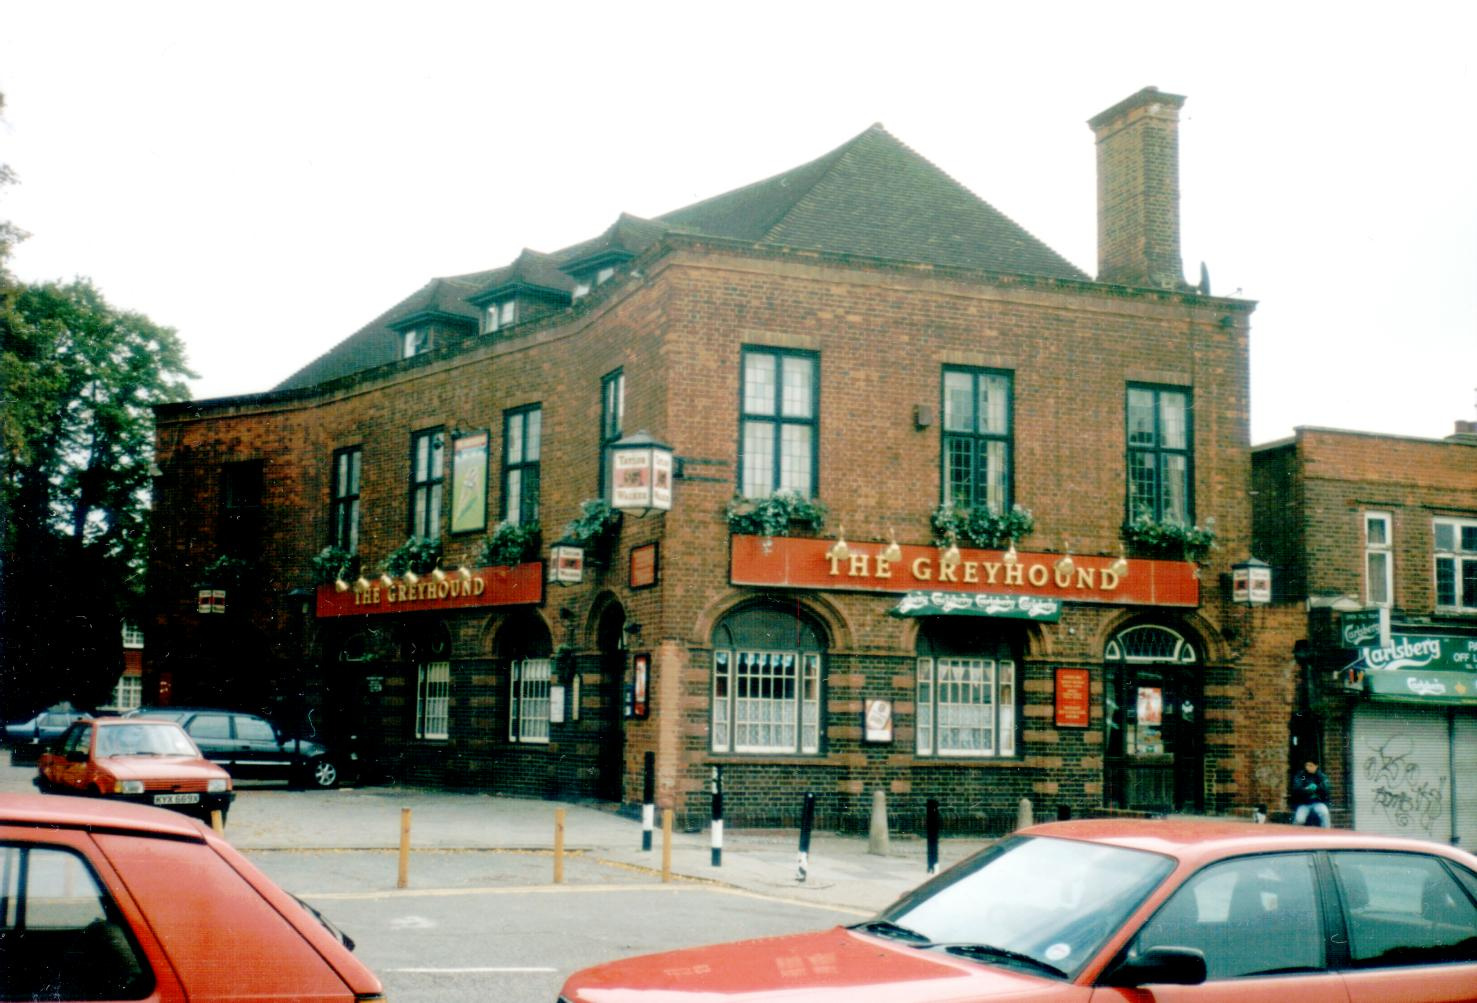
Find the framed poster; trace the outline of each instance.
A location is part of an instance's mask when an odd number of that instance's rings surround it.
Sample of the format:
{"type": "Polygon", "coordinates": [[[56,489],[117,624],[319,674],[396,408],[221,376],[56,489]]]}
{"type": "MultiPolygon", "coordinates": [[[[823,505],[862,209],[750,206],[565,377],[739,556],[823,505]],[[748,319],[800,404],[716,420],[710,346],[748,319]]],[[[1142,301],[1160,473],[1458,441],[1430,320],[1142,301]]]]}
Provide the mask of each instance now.
{"type": "Polygon", "coordinates": [[[657,584],[659,565],[659,546],[657,541],[632,548],[630,553],[629,568],[629,587],[635,589],[651,587],[657,584]]]}
{"type": "Polygon", "coordinates": [[[456,437],[453,441],[453,476],[450,532],[454,534],[484,531],[487,524],[488,468],[489,433],[485,430],[456,437]]]}
{"type": "Polygon", "coordinates": [[[630,692],[629,711],[628,716],[638,719],[644,719],[648,717],[649,710],[648,697],[650,653],[637,653],[632,657],[632,683],[630,692]]]}
{"type": "Polygon", "coordinates": [[[1090,722],[1090,674],[1088,669],[1058,668],[1055,672],[1055,723],[1057,727],[1087,728],[1090,722]]]}
{"type": "Polygon", "coordinates": [[[864,741],[868,743],[889,743],[893,741],[893,708],[891,699],[870,699],[865,702],[864,719],[864,741]]]}

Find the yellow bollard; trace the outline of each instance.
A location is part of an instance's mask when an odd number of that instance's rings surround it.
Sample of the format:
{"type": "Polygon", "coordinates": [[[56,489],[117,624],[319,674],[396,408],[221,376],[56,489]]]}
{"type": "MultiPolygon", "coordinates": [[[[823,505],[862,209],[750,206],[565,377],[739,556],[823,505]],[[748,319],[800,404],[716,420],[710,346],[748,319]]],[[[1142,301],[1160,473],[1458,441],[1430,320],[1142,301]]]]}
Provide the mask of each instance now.
{"type": "Polygon", "coordinates": [[[223,820],[222,813],[219,809],[213,809],[210,814],[210,824],[215,833],[219,835],[223,835],[224,824],[223,820]]]}
{"type": "Polygon", "coordinates": [[[397,889],[404,889],[408,887],[408,872],[412,809],[408,808],[402,808],[401,815],[401,826],[398,868],[397,889]]]}
{"type": "Polygon", "coordinates": [[[555,809],[554,856],[553,882],[558,885],[564,882],[564,846],[566,810],[562,807],[555,809]]]}
{"type": "Polygon", "coordinates": [[[672,808],[664,808],[662,818],[662,837],[663,841],[662,864],[662,879],[663,883],[669,883],[671,879],[673,812],[672,808]]]}

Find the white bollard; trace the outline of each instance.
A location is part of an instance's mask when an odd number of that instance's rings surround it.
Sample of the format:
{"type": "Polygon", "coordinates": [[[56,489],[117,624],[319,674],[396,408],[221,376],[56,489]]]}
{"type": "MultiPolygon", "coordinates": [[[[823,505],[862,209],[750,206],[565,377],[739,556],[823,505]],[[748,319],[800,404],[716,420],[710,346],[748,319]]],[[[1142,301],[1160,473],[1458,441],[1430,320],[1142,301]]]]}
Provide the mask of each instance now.
{"type": "Polygon", "coordinates": [[[868,854],[887,856],[890,851],[890,846],[886,796],[885,791],[880,788],[874,791],[869,833],[868,854]]]}

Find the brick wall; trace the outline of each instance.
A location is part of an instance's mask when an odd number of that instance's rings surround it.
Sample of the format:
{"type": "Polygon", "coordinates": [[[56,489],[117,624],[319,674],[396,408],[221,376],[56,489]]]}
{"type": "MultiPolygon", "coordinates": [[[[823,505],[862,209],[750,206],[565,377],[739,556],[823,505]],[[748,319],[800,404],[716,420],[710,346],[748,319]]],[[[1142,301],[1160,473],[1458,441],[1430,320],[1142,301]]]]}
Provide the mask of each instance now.
{"type": "MultiPolygon", "coordinates": [[[[552,644],[598,660],[600,611],[614,608],[644,625],[639,644],[653,652],[653,716],[625,723],[625,800],[639,798],[644,751],[657,751],[662,799],[696,818],[706,813],[709,628],[724,611],[758,592],[730,586],[724,506],[735,491],[740,351],[745,345],[806,349],[820,358],[819,496],[852,540],[930,541],[929,515],[938,503],[942,367],[1002,368],[1014,373],[1015,500],[1033,510],[1037,528],[1023,548],[1116,556],[1124,513],[1124,397],[1128,381],[1189,387],[1193,396],[1195,517],[1214,517],[1221,543],[1202,570],[1203,607],[1187,616],[1166,614],[1207,652],[1207,787],[1212,805],[1238,805],[1255,785],[1254,745],[1273,738],[1243,734],[1242,719],[1285,720],[1283,693],[1223,639],[1230,624],[1221,579],[1250,546],[1246,305],[1193,295],[960,273],[675,239],[636,263],[642,276],[611,282],[572,310],[311,391],[161,409],[159,439],[161,531],[151,572],[153,667],[208,680],[222,641],[193,615],[191,577],[211,556],[219,464],[244,458],[264,461],[269,491],[261,586],[236,616],[274,658],[256,677],[263,701],[333,660],[338,627],[304,625],[291,589],[307,585],[310,556],[327,542],[328,468],[335,448],[363,447],[361,554],[370,569],[406,537],[411,432],[430,427],[491,430],[490,525],[500,517],[504,411],[534,402],[543,405],[541,516],[547,545],[597,488],[600,378],[617,367],[627,374],[626,431],[644,429],[672,444],[687,466],[672,513],[624,522],[616,563],[575,588],[555,590],[533,616],[552,644]],[[638,592],[626,587],[624,560],[632,546],[661,541],[661,584],[638,592]],[[936,416],[924,429],[913,420],[920,404],[936,416]]],[[[1100,699],[1103,643],[1138,611],[1083,606],[1066,623],[1017,638],[1023,665],[1020,757],[1008,763],[970,765],[917,760],[911,755],[912,627],[882,614],[891,602],[873,595],[806,595],[829,628],[827,750],[821,761],[725,761],[734,811],[780,822],[803,790],[814,788],[830,818],[851,819],[881,785],[910,818],[931,795],[986,830],[1023,795],[1080,809],[1102,801],[1102,730],[1059,731],[1050,725],[1052,666],[1087,665],[1100,699]],[[899,706],[899,740],[889,749],[861,745],[856,713],[864,693],[889,692],[899,706]]],[[[598,723],[558,727],[548,748],[511,747],[506,741],[507,679],[493,647],[510,614],[481,612],[453,619],[453,729],[446,744],[406,743],[415,710],[414,676],[391,666],[375,713],[402,775],[431,782],[472,783],[525,793],[590,792],[598,758],[598,723]]],[[[484,534],[446,538],[447,564],[472,563],[484,534]]],[[[585,669],[586,698],[597,703],[618,697],[618,684],[585,669]]]]}

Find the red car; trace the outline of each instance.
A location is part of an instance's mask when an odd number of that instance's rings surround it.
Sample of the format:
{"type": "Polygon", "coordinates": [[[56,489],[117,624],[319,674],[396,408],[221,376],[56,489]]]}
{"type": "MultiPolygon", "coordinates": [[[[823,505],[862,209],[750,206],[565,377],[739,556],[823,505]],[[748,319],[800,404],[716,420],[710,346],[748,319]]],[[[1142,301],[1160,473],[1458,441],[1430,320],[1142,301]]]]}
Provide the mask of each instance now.
{"type": "Polygon", "coordinates": [[[186,1001],[383,1001],[381,983],[352,953],[344,939],[202,824],[168,812],[127,804],[87,803],[29,794],[0,795],[0,999],[186,1001]]]}
{"type": "Polygon", "coordinates": [[[80,794],[166,807],[210,821],[212,811],[220,811],[223,821],[233,798],[231,777],[224,769],[206,760],[178,724],[166,721],[104,718],[77,721],[39,761],[35,784],[44,793],[80,794]]]}
{"type": "Polygon", "coordinates": [[[598,966],[572,975],[562,991],[564,1003],[748,1003],[833,1000],[848,1003],[962,1003],[992,1000],[1127,1003],[1254,999],[1308,1003],[1427,1003],[1477,1000],[1477,857],[1447,846],[1340,831],[1231,822],[1104,820],[1056,823],[1026,829],[991,846],[924,884],[870,921],[817,933],[673,952],[598,966]]]}

